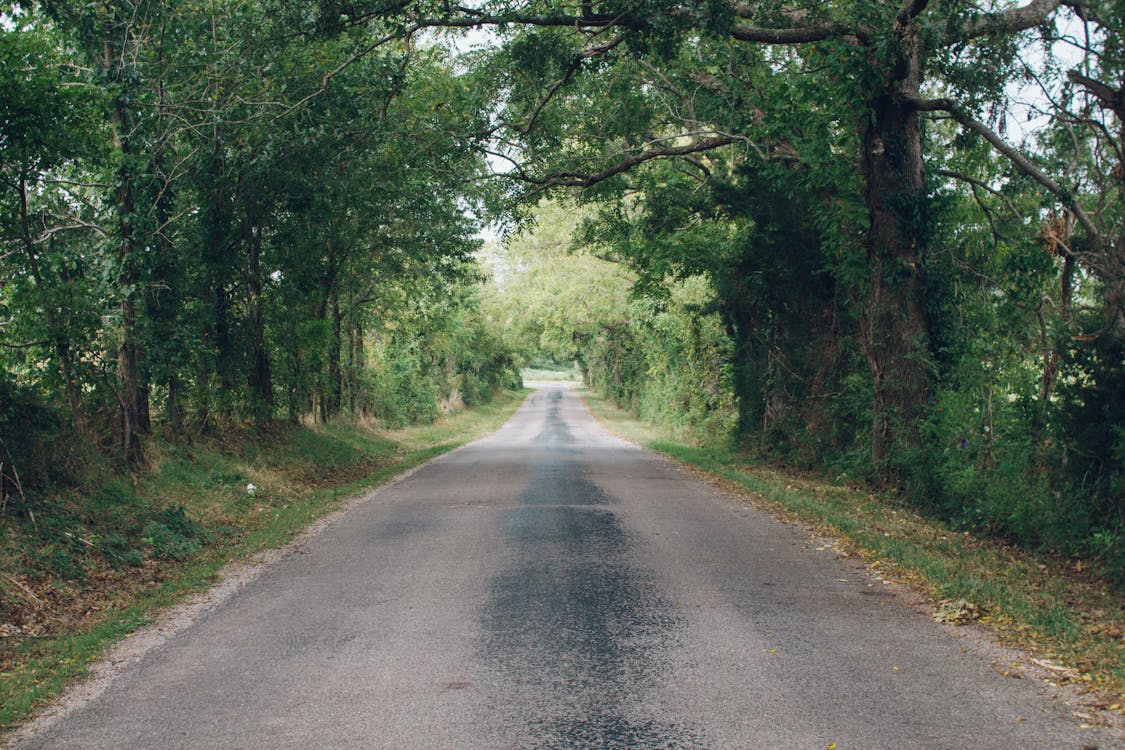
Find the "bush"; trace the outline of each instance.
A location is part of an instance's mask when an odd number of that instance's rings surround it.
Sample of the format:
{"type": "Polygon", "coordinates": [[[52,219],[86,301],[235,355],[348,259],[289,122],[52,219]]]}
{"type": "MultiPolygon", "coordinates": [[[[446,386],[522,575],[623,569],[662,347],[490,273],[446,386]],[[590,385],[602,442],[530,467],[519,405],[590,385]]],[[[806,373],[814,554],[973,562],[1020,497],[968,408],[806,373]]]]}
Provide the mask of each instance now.
{"type": "Polygon", "coordinates": [[[62,417],[30,389],[14,385],[0,372],[0,503],[21,513],[30,510],[27,506],[38,491],[65,475],[62,445],[66,439],[62,417]]]}
{"type": "Polygon", "coordinates": [[[694,277],[674,286],[667,300],[635,299],[629,325],[606,328],[588,340],[580,357],[588,383],[620,405],[635,411],[641,418],[669,427],[696,445],[725,449],[732,447],[738,425],[738,402],[733,387],[732,344],[718,313],[705,309],[713,293],[703,277],[694,277]]]}

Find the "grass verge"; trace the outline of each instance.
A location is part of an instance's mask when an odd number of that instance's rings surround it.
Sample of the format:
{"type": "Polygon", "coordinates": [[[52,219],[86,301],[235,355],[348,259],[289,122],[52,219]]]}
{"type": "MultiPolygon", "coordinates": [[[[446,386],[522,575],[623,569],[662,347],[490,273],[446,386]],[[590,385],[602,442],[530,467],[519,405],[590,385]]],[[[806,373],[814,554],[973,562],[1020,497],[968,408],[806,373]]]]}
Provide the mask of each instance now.
{"type": "Polygon", "coordinates": [[[309,524],[339,506],[342,500],[381,485],[396,475],[497,429],[518,408],[526,392],[507,392],[485,406],[443,417],[435,423],[388,431],[344,422],[315,428],[282,426],[270,432],[177,445],[152,441],[148,469],[132,483],[112,477],[65,495],[41,499],[31,517],[0,516],[0,705],[0,735],[18,725],[84,675],[89,664],[108,647],[151,621],[158,611],[214,584],[223,565],[287,543],[309,524]]]}
{"type": "Polygon", "coordinates": [[[700,471],[770,513],[810,524],[820,532],[837,537],[887,576],[921,586],[936,603],[946,603],[934,615],[954,611],[989,624],[1007,643],[1030,649],[1043,663],[1056,665],[1057,682],[1083,683],[1100,696],[1096,706],[1125,713],[1125,598],[1123,592],[1096,578],[1081,561],[1052,559],[959,531],[904,507],[897,499],[780,471],[737,455],[704,450],[668,440],[658,428],[644,424],[595,393],[581,392],[594,414],[614,432],[700,471]]]}

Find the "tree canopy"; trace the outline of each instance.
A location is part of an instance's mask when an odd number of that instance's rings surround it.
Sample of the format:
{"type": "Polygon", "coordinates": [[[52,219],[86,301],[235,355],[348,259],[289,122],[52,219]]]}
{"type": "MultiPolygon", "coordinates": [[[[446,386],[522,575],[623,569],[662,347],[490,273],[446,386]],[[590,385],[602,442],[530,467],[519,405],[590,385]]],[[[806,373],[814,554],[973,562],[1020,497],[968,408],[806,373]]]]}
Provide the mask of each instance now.
{"type": "Polygon", "coordinates": [[[423,419],[441,402],[483,396],[522,355],[578,359],[590,383],[649,416],[679,425],[696,440],[761,452],[764,457],[889,484],[934,511],[1030,543],[1125,560],[1125,419],[1117,395],[1125,389],[1125,47],[1125,10],[1115,0],[832,0],[812,4],[782,0],[492,0],[464,5],[428,0],[312,1],[115,0],[99,3],[9,2],[2,33],[0,363],[10,403],[60,412],[69,426],[135,467],[144,463],[144,436],[161,424],[178,431],[249,421],[378,413],[392,420],[423,419]],[[539,230],[507,245],[504,267],[482,303],[477,232],[486,220],[520,227],[537,219],[539,230]],[[458,55],[468,30],[487,41],[458,55]]]}

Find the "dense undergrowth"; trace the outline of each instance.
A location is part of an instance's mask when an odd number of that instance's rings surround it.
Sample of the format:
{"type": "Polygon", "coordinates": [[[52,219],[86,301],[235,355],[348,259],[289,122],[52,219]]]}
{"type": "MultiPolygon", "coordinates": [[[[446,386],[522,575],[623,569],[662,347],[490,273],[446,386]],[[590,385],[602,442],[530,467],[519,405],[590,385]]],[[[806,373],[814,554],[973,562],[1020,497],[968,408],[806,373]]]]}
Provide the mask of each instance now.
{"type": "Polygon", "coordinates": [[[34,505],[20,508],[13,499],[0,515],[0,729],[11,726],[82,673],[86,664],[106,646],[148,621],[157,608],[212,583],[224,562],[283,544],[344,498],[498,427],[522,401],[521,391],[503,391],[494,401],[429,422],[395,430],[342,420],[323,425],[277,425],[172,441],[153,438],[148,444],[149,465],[132,476],[123,476],[112,464],[87,460],[69,485],[37,490],[34,505]]]}

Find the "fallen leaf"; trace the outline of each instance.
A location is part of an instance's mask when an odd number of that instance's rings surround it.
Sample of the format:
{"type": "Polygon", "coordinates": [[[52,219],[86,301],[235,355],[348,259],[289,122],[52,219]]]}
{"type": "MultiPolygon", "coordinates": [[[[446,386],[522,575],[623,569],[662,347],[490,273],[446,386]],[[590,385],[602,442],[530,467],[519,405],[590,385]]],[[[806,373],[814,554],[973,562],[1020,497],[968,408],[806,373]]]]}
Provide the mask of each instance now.
{"type": "Polygon", "coordinates": [[[964,625],[980,619],[982,613],[977,605],[964,599],[944,600],[939,603],[937,611],[933,614],[932,618],[935,622],[954,625],[964,625]]]}

